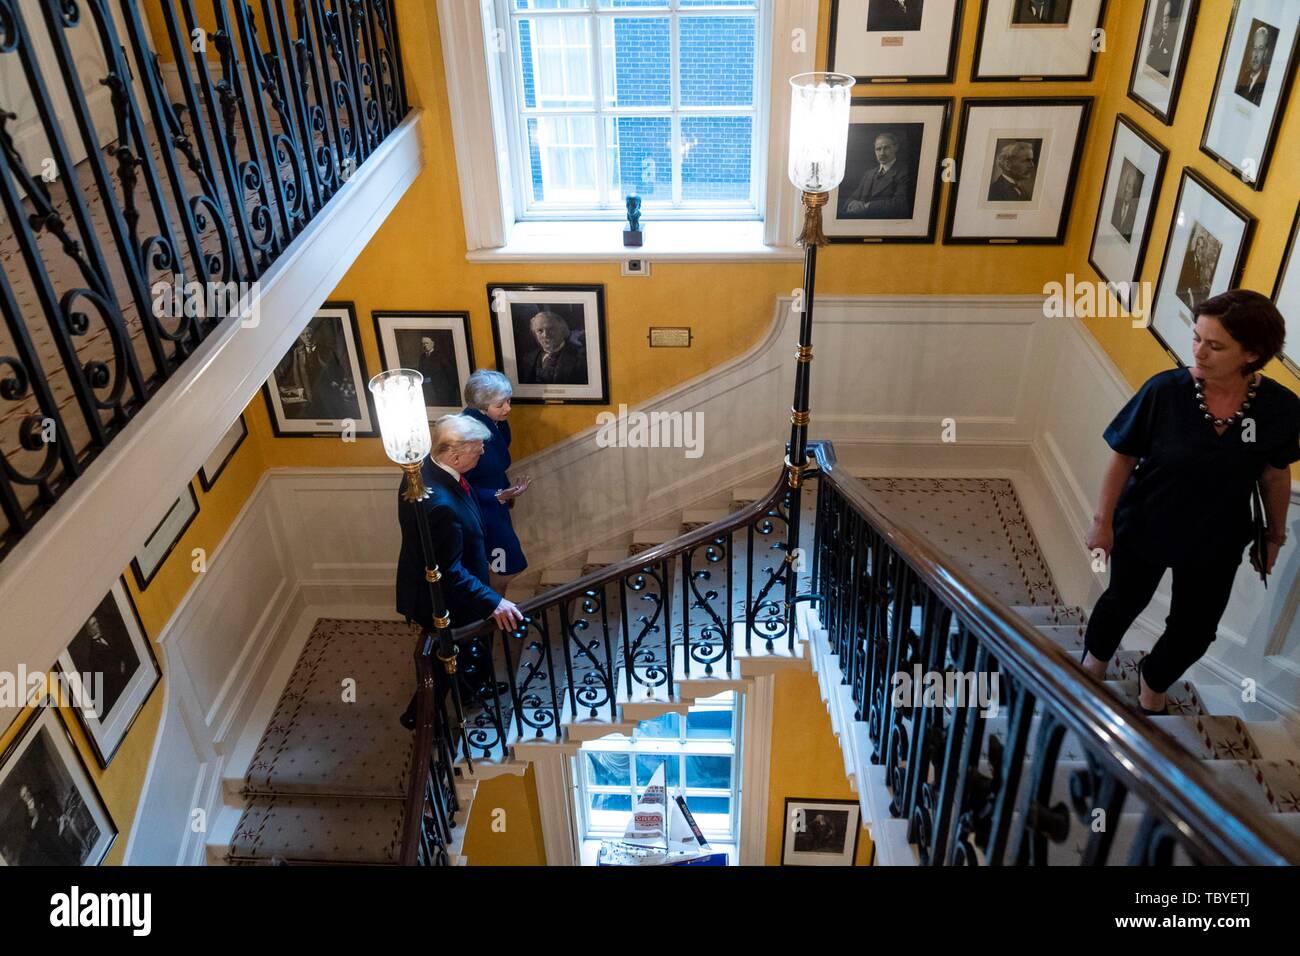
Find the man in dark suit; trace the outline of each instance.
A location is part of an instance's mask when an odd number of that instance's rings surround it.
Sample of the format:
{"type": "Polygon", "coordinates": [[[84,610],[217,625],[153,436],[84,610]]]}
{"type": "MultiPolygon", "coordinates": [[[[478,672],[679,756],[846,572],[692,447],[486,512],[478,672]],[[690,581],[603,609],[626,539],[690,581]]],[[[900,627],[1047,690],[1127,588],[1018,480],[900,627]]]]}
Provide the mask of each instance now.
{"type": "Polygon", "coordinates": [[[906,219],[912,216],[911,173],[898,159],[898,142],[893,133],[883,132],[875,138],[874,149],[877,162],[865,172],[857,187],[844,203],[839,214],[841,218],[906,219]]]}
{"type": "Polygon", "coordinates": [[[1174,0],[1164,0],[1160,6],[1160,10],[1154,22],[1145,64],[1167,78],[1170,74],[1176,37],[1177,22],[1174,17],[1174,0]]]}
{"type": "Polygon", "coordinates": [[[1255,30],[1252,37],[1251,46],[1241,68],[1235,93],[1257,106],[1261,103],[1263,94],[1267,81],[1272,52],[1272,36],[1269,27],[1262,25],[1255,30]]]}
{"type": "Polygon", "coordinates": [[[1122,174],[1120,184],[1112,212],[1111,223],[1126,242],[1130,243],[1135,225],[1140,189],[1136,172],[1126,168],[1122,174]]]}
{"type": "Polygon", "coordinates": [[[998,151],[995,162],[996,170],[988,192],[988,201],[1024,202],[1032,198],[1035,165],[1033,155],[1033,147],[1026,141],[1012,141],[1002,146],[998,151]]]}
{"type": "Polygon", "coordinates": [[[582,385],[589,384],[585,348],[571,341],[569,325],[559,314],[549,311],[541,311],[530,320],[530,329],[539,347],[531,364],[531,378],[526,381],[535,384],[569,384],[582,385]]]}
{"type": "Polygon", "coordinates": [[[460,402],[455,356],[442,349],[437,348],[434,338],[430,335],[425,335],[420,338],[421,351],[417,361],[417,369],[424,375],[423,386],[426,405],[430,407],[441,407],[458,406],[460,402]]]}
{"type": "MultiPolygon", "coordinates": [[[[511,631],[523,620],[516,605],[491,589],[488,559],[478,505],[463,476],[477,464],[490,433],[482,423],[462,414],[440,417],[431,430],[432,445],[430,457],[422,463],[421,472],[429,496],[419,503],[409,503],[402,497],[406,482],[399,491],[398,510],[402,541],[396,576],[396,608],[407,620],[434,631],[433,612],[416,508],[426,511],[436,564],[441,574],[441,591],[453,630],[490,616],[500,629],[511,631]]],[[[442,667],[435,667],[435,679],[439,680],[439,698],[447,689],[442,667]]],[[[415,699],[403,718],[403,725],[414,727],[415,699]]]]}
{"type": "Polygon", "coordinates": [[[1044,24],[1063,25],[1068,23],[1070,10],[1070,0],[1017,0],[1011,22],[1016,25],[1035,24],[1044,24]]]}
{"type": "Polygon", "coordinates": [[[867,31],[916,31],[921,29],[922,11],[924,0],[870,0],[867,17],[867,31]]]}

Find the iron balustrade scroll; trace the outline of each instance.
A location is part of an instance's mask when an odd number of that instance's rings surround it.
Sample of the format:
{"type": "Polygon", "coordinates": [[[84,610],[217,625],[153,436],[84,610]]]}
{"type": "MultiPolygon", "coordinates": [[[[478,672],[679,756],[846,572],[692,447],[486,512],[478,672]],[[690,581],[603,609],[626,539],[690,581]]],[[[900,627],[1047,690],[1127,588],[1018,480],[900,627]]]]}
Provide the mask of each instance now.
{"type": "Polygon", "coordinates": [[[814,442],[818,483],[813,588],[821,598],[822,623],[869,739],[871,761],[883,766],[892,797],[888,812],[908,823],[908,837],[923,865],[1039,865],[1076,858],[1055,848],[1071,840],[1083,865],[1193,863],[1247,865],[1300,864],[1300,840],[1249,807],[1249,803],[1214,779],[1199,761],[1087,675],[1061,647],[1032,627],[889,511],[862,482],[838,469],[830,442],[814,442]],[[935,675],[932,699],[896,692],[900,675],[935,675]],[[977,690],[980,677],[998,689],[995,708],[977,690]],[[1115,854],[1117,832],[1129,826],[1129,853],[1115,854]]]}
{"type": "Polygon", "coordinates": [[[0,199],[5,226],[0,239],[0,469],[0,558],[4,557],[213,330],[246,308],[249,290],[408,113],[393,0],[159,0],[151,22],[139,0],[0,0],[0,199]]]}

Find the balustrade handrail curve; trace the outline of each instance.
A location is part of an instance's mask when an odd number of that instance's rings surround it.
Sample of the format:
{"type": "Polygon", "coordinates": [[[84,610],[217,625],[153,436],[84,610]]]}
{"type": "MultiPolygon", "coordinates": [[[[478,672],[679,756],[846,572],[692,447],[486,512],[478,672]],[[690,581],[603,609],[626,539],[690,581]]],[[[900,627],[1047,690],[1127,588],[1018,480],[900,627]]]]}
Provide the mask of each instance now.
{"type": "Polygon", "coordinates": [[[907,523],[889,514],[890,509],[859,479],[838,468],[832,442],[820,441],[809,444],[819,478],[834,487],[888,542],[930,589],[994,651],[1000,663],[1015,669],[1041,700],[1052,704],[1067,727],[1082,738],[1097,741],[1111,771],[1174,824],[1188,843],[1199,846],[1208,858],[1235,865],[1293,865],[1300,862],[1300,840],[1258,815],[1240,813],[1241,798],[1212,778],[1199,761],[1103,688],[1059,647],[1026,622],[907,523]]]}

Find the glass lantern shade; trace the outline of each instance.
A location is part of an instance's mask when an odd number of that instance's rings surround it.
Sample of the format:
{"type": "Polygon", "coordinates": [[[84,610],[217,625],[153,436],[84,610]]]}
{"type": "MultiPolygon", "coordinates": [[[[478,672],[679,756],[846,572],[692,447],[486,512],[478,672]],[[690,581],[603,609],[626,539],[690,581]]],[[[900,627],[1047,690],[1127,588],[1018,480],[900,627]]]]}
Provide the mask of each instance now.
{"type": "Polygon", "coordinates": [[[368,384],[374,400],[385,452],[392,461],[399,465],[410,465],[422,460],[431,451],[431,439],[423,389],[423,375],[418,371],[407,369],[396,369],[376,375],[368,384]]]}
{"type": "Polygon", "coordinates": [[[789,163],[789,177],[794,186],[803,192],[816,193],[828,192],[839,185],[845,173],[851,94],[855,81],[853,77],[837,73],[815,72],[796,75],[790,81],[792,94],[789,163]]]}

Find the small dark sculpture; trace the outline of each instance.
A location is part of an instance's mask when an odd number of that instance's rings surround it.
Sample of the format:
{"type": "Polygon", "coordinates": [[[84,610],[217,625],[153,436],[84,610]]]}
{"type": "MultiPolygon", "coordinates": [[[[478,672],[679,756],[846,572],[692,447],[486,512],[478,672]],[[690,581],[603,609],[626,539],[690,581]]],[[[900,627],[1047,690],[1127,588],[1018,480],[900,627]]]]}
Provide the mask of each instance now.
{"type": "Polygon", "coordinates": [[[629,228],[624,230],[623,237],[624,245],[630,247],[638,247],[642,245],[642,232],[640,228],[641,206],[641,197],[633,195],[626,198],[627,215],[629,228]]]}

